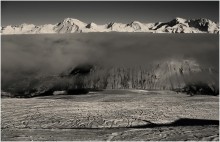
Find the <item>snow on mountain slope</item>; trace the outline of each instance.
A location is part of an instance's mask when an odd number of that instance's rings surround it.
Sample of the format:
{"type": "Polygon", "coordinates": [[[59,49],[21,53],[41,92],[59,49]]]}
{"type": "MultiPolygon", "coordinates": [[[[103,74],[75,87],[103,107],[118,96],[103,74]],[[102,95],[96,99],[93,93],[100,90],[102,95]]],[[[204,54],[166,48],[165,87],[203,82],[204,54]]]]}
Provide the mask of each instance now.
{"type": "Polygon", "coordinates": [[[81,30],[83,31],[81,32],[86,32],[84,33],[91,32],[110,32],[109,28],[108,30],[107,27],[108,25],[107,24],[103,25],[98,25],[92,22],[92,23],[87,24],[85,28],[81,30]]]}
{"type": "Polygon", "coordinates": [[[216,25],[218,24],[212,21],[207,19],[201,18],[202,19],[197,19],[189,20],[189,27],[194,27],[200,30],[201,31],[207,32],[210,33],[219,33],[219,25],[216,25]]]}
{"type": "Polygon", "coordinates": [[[31,24],[24,24],[26,23],[22,24],[19,26],[12,26],[10,25],[2,28],[3,30],[3,32],[1,33],[6,34],[17,34],[18,33],[23,34],[32,32],[32,29],[36,28],[35,27],[35,25],[31,24]]]}
{"type": "Polygon", "coordinates": [[[1,33],[4,34],[36,34],[57,33],[77,33],[86,32],[84,33],[91,32],[140,32],[161,33],[219,33],[219,24],[212,21],[208,19],[203,18],[197,19],[193,19],[189,20],[178,17],[168,22],[147,23],[142,23],[138,21],[134,21],[130,23],[127,24],[112,22],[108,24],[100,25],[98,25],[94,23],[90,23],[88,24],[78,20],[77,19],[69,18],[64,19],[63,21],[53,25],[49,24],[38,26],[31,24],[22,24],[19,26],[12,26],[10,25],[5,27],[1,27],[1,33]]]}
{"type": "Polygon", "coordinates": [[[34,29],[35,31],[35,33],[56,33],[54,30],[54,25],[50,24],[46,24],[46,25],[39,26],[39,28],[34,29]]]}
{"type": "Polygon", "coordinates": [[[54,29],[56,33],[68,33],[81,32],[82,28],[84,28],[87,24],[76,19],[69,18],[65,18],[67,19],[64,19],[64,21],[59,23],[55,25],[54,29]]]}

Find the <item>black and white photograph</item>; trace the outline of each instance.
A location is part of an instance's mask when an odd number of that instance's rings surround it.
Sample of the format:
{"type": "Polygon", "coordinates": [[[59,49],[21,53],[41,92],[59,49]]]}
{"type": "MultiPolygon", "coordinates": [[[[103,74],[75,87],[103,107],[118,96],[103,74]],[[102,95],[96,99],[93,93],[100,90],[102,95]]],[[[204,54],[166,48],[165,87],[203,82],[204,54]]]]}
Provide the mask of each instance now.
{"type": "Polygon", "coordinates": [[[1,96],[1,141],[219,141],[219,1],[1,1],[1,96]]]}

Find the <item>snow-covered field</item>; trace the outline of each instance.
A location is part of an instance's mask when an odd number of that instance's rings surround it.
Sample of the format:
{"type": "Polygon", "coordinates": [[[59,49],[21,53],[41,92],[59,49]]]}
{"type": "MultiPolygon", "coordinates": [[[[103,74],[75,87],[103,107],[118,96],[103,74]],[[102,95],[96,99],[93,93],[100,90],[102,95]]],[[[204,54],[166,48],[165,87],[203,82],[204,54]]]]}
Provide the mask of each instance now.
{"type": "Polygon", "coordinates": [[[218,128],[219,112],[219,100],[217,96],[190,96],[185,94],[168,91],[144,91],[114,90],[103,90],[92,94],[78,95],[62,95],[39,97],[27,99],[7,98],[2,98],[2,120],[1,124],[2,130],[2,140],[39,140],[111,140],[218,140],[219,134],[218,128]]]}

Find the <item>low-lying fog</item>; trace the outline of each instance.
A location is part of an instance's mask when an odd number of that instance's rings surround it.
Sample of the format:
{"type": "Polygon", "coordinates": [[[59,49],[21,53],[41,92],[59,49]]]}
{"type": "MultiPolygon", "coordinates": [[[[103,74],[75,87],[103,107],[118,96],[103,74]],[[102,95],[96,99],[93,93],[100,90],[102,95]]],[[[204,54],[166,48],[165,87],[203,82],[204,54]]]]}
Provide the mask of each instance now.
{"type": "Polygon", "coordinates": [[[15,83],[19,83],[26,78],[35,78],[39,76],[43,76],[58,75],[80,64],[86,63],[95,64],[99,64],[103,66],[127,66],[142,65],[146,66],[151,63],[165,61],[172,59],[173,60],[183,60],[192,59],[200,65],[208,68],[210,67],[215,69],[217,73],[216,79],[219,73],[219,51],[218,34],[157,34],[135,33],[87,33],[82,34],[36,35],[2,35],[2,47],[1,51],[2,69],[1,71],[2,75],[2,89],[6,88],[15,83]]]}

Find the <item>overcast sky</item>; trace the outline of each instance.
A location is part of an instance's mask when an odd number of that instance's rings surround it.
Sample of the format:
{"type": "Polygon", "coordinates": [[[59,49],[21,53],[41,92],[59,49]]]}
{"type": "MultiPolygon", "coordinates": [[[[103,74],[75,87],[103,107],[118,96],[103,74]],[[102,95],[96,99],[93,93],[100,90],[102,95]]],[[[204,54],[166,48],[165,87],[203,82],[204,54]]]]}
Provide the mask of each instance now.
{"type": "Polygon", "coordinates": [[[98,24],[102,24],[112,22],[116,22],[129,23],[135,20],[146,23],[151,22],[159,22],[157,21],[165,22],[170,20],[176,17],[180,17],[188,19],[195,18],[207,18],[214,21],[219,22],[219,1],[211,2],[197,2],[188,1],[182,2],[165,1],[161,2],[158,1],[154,2],[145,1],[133,2],[119,2],[115,1],[111,2],[100,1],[92,2],[80,2],[68,1],[64,2],[58,1],[44,1],[39,2],[35,1],[11,2],[7,2],[1,2],[1,12],[2,16],[1,22],[2,26],[11,25],[19,25],[23,23],[32,23],[37,25],[46,24],[54,24],[59,22],[68,17],[75,18],[87,23],[94,22],[98,24]]]}

